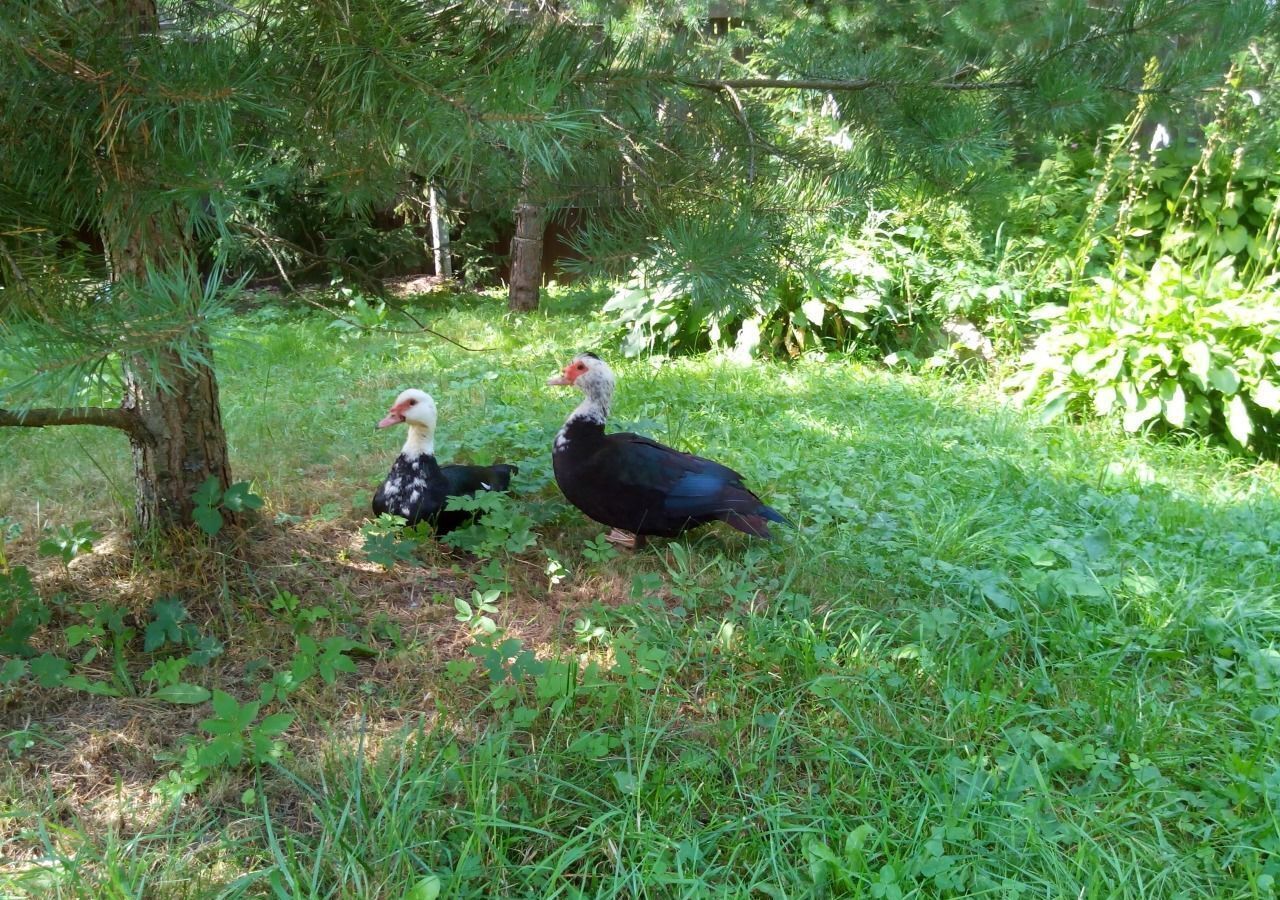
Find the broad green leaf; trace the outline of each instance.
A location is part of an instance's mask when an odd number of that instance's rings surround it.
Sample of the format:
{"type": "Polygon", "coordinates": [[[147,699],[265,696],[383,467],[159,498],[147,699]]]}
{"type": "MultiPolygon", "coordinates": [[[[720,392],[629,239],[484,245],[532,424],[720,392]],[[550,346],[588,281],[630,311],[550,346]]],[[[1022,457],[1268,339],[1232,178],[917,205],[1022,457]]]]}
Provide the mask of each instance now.
{"type": "Polygon", "coordinates": [[[181,682],[167,686],[156,691],[150,696],[154,698],[176,704],[190,705],[202,703],[209,699],[211,693],[204,687],[188,683],[181,682]]]}
{"type": "Polygon", "coordinates": [[[1087,350],[1082,350],[1074,354],[1071,359],[1071,368],[1075,373],[1083,376],[1088,374],[1098,367],[1099,363],[1116,355],[1113,347],[1104,347],[1099,349],[1087,350]]]}
{"type": "Polygon", "coordinates": [[[222,718],[228,719],[233,717],[239,712],[240,706],[234,697],[220,690],[214,690],[212,698],[212,704],[215,714],[222,718]]]}
{"type": "Polygon", "coordinates": [[[801,308],[804,316],[810,324],[816,327],[820,327],[824,317],[826,306],[824,302],[816,299],[812,299],[801,304],[801,308]]]}
{"type": "Polygon", "coordinates": [[[95,634],[96,630],[93,625],[79,624],[67,627],[65,634],[68,647],[75,647],[89,637],[95,634]]]}
{"type": "Polygon", "coordinates": [[[1163,414],[1165,419],[1176,428],[1182,428],[1185,424],[1187,411],[1185,394],[1180,384],[1170,379],[1165,381],[1161,388],[1161,397],[1163,405],[1163,414]]]}
{"type": "Polygon", "coordinates": [[[979,571],[976,579],[981,592],[985,598],[997,607],[1006,611],[1015,611],[1018,607],[1018,601],[1006,591],[1002,585],[1003,578],[997,573],[986,571],[979,571]]]}
{"type": "Polygon", "coordinates": [[[117,697],[121,696],[121,692],[107,683],[99,681],[95,682],[82,675],[70,675],[62,680],[62,686],[69,689],[78,690],[100,696],[117,697]]]}
{"type": "Polygon", "coordinates": [[[276,735],[286,730],[295,718],[295,714],[287,712],[280,712],[265,717],[257,726],[257,730],[263,734],[270,735],[276,735]]]}
{"type": "Polygon", "coordinates": [[[28,672],[28,665],[25,660],[17,658],[10,658],[0,669],[0,685],[11,683],[20,679],[28,672]]]}
{"type": "Polygon", "coordinates": [[[442,885],[440,877],[433,874],[420,879],[403,895],[402,900],[437,900],[441,893],[442,885]]]}
{"type": "Polygon", "coordinates": [[[1228,404],[1226,416],[1228,430],[1234,439],[1242,446],[1246,446],[1253,431],[1253,423],[1243,398],[1238,394],[1233,396],[1228,404]]]}
{"type": "Polygon", "coordinates": [[[261,497],[251,492],[249,484],[245,482],[237,482],[228,487],[222,498],[222,505],[227,509],[233,511],[240,511],[244,509],[257,509],[262,507],[264,501],[261,497]]]}
{"type": "Polygon", "coordinates": [[[1182,351],[1183,358],[1187,363],[1191,374],[1199,380],[1201,388],[1207,388],[1210,368],[1212,361],[1212,352],[1206,343],[1202,341],[1196,341],[1185,346],[1182,351]]]}
{"type": "Polygon", "coordinates": [[[167,640],[176,643],[182,639],[183,633],[180,623],[188,618],[188,613],[180,600],[171,597],[157,600],[151,608],[153,619],[146,627],[144,637],[144,650],[150,652],[162,646],[167,640]]]}
{"type": "Polygon", "coordinates": [[[1252,390],[1250,396],[1254,403],[1271,412],[1280,412],[1280,388],[1275,383],[1263,378],[1252,390]]]}
{"type": "Polygon", "coordinates": [[[1065,569],[1056,572],[1052,575],[1055,587],[1066,597],[1099,598],[1106,596],[1105,591],[1096,578],[1091,575],[1073,570],[1065,569]]]}
{"type": "Polygon", "coordinates": [[[1064,388],[1049,394],[1040,412],[1040,420],[1045,423],[1049,423],[1065,413],[1068,407],[1071,397],[1070,391],[1064,388]]]}
{"type": "Polygon", "coordinates": [[[1110,549],[1112,544],[1111,534],[1104,528],[1100,527],[1085,535],[1082,542],[1091,560],[1098,560],[1104,557],[1110,549]]]}
{"type": "Polygon", "coordinates": [[[1094,391],[1093,400],[1095,410],[1099,416],[1108,416],[1112,411],[1117,401],[1118,395],[1116,389],[1113,385],[1106,385],[1094,391]]]}
{"type": "Polygon", "coordinates": [[[195,506],[211,507],[216,506],[222,495],[221,483],[216,476],[211,476],[202,483],[193,496],[195,506]]]}
{"type": "Polygon", "coordinates": [[[1131,432],[1137,431],[1147,422],[1161,414],[1162,408],[1161,402],[1157,397],[1139,396],[1137,400],[1136,406],[1125,413],[1123,417],[1122,424],[1125,430],[1131,432]]]}
{"type": "Polygon", "coordinates": [[[1209,377],[1210,384],[1225,395],[1230,396],[1236,394],[1241,384],[1240,376],[1233,366],[1227,365],[1225,366],[1216,366],[1211,369],[1209,377]]]}
{"type": "Polygon", "coordinates": [[[60,686],[70,670],[65,659],[46,653],[29,661],[30,672],[40,686],[50,688],[60,686]]]}
{"type": "Polygon", "coordinates": [[[193,518],[198,527],[209,536],[215,536],[221,529],[223,525],[223,517],[217,509],[209,506],[196,506],[193,510],[193,518]]]}
{"type": "Polygon", "coordinates": [[[1229,228],[1223,233],[1223,240],[1226,247],[1232,254],[1238,253],[1246,247],[1249,241],[1249,235],[1247,229],[1238,225],[1237,227],[1229,228]]]}

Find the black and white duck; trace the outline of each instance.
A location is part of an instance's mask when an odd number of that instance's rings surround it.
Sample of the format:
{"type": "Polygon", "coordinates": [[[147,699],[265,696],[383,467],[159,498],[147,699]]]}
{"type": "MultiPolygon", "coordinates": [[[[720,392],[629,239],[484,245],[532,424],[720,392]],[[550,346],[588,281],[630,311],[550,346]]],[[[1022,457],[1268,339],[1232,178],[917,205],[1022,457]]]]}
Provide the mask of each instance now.
{"type": "Polygon", "coordinates": [[[511,477],[518,471],[515,465],[498,463],[488,466],[454,464],[440,467],[434,454],[434,437],[437,420],[436,406],[431,396],[421,390],[409,389],[400,394],[377,427],[384,428],[403,423],[408,429],[407,438],[386,479],[374,494],[372,505],[375,515],[390,514],[404,517],[410,526],[426,520],[441,536],[469,522],[472,516],[471,512],[445,509],[449,497],[474,495],[478,491],[505,491],[509,486],[511,477]]]}

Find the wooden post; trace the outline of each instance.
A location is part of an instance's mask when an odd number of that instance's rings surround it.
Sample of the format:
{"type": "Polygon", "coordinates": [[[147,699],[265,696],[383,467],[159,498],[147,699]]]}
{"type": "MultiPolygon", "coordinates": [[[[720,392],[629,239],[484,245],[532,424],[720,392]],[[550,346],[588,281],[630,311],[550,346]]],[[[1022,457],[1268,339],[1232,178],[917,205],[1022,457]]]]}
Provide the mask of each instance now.
{"type": "Polygon", "coordinates": [[[443,203],[433,182],[428,188],[429,212],[435,273],[439,278],[447,280],[452,279],[452,268],[448,226],[443,216],[443,203]]]}
{"type": "Polygon", "coordinates": [[[521,198],[516,210],[516,231],[512,243],[509,297],[509,309],[516,311],[529,311],[538,307],[542,268],[543,242],[545,225],[544,208],[527,197],[521,198]]]}

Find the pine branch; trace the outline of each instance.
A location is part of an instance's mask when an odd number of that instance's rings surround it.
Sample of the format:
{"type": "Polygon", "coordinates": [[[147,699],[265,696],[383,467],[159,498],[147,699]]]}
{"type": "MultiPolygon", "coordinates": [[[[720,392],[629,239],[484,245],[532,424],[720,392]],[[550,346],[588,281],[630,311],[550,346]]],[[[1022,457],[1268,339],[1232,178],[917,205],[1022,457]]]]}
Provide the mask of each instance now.
{"type": "Polygon", "coordinates": [[[887,81],[876,79],[845,80],[835,79],[791,79],[767,78],[711,79],[689,78],[677,75],[665,76],[658,75],[658,79],[710,90],[746,89],[773,89],[854,92],[883,88],[890,89],[926,89],[950,91],[974,91],[1024,89],[1032,86],[1030,81],[1018,80],[979,82],[931,81],[918,83],[887,81]]]}
{"type": "Polygon", "coordinates": [[[1042,59],[1041,63],[1047,63],[1078,48],[1099,41],[1108,41],[1113,39],[1134,37],[1143,32],[1151,30],[1184,12],[1199,5],[1203,0],[1183,0],[1185,1],[1160,13],[1111,30],[1096,28],[1083,36],[1058,47],[1042,59]]]}
{"type": "Polygon", "coordinates": [[[0,426],[41,428],[62,425],[92,425],[115,428],[124,431],[132,436],[140,432],[141,424],[134,416],[122,408],[98,407],[77,408],[36,408],[19,414],[0,408],[0,426]]]}

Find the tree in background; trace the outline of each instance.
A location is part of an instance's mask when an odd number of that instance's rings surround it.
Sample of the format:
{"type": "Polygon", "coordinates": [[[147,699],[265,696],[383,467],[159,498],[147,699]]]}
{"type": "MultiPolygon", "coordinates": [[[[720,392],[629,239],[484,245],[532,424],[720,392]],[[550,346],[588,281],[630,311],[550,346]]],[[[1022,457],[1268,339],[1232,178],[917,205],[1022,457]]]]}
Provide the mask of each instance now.
{"type": "MultiPolygon", "coordinates": [[[[334,213],[367,216],[409,190],[438,184],[452,197],[492,196],[496,205],[527,211],[520,235],[534,251],[545,217],[589,198],[603,210],[582,238],[591,267],[619,274],[643,261],[648,270],[709,307],[764,291],[796,268],[805,228],[858,213],[871,192],[925,182],[953,191],[975,191],[1038,134],[1099,127],[1143,93],[1170,104],[1223,71],[1226,58],[1266,23],[1266,0],[1155,0],[1087,4],[1078,0],[824,5],[749,4],[708,28],[706,8],[658,3],[610,8],[575,3],[528,16],[480,3],[440,4],[395,0],[190,2],[21,0],[0,12],[0,273],[0,425],[96,424],[124,430],[134,449],[137,523],[144,528],[189,523],[195,488],[212,476],[225,486],[230,476],[211,342],[238,286],[222,278],[226,256],[247,241],[265,247],[275,262],[290,243],[271,230],[263,207],[281,182],[303,170],[320,204],[334,213]]],[[[536,305],[538,275],[535,252],[521,269],[520,306],[536,305]]]]}

